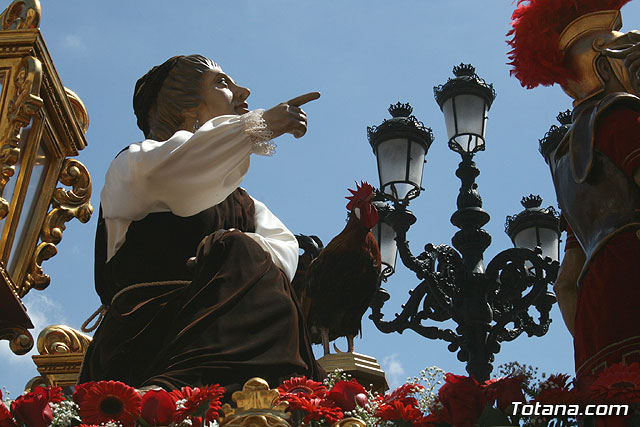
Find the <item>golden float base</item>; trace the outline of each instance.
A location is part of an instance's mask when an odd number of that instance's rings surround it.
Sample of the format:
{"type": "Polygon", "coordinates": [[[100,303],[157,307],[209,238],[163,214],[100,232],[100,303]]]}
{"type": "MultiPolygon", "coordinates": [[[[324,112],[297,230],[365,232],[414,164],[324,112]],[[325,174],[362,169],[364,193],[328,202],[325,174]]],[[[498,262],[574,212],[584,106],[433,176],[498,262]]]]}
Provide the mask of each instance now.
{"type": "Polygon", "coordinates": [[[374,357],[357,353],[352,353],[346,352],[326,355],[317,361],[325,371],[331,372],[337,369],[341,369],[346,373],[350,374],[354,378],[361,384],[367,388],[382,393],[389,389],[389,386],[384,372],[377,361],[374,357]]]}

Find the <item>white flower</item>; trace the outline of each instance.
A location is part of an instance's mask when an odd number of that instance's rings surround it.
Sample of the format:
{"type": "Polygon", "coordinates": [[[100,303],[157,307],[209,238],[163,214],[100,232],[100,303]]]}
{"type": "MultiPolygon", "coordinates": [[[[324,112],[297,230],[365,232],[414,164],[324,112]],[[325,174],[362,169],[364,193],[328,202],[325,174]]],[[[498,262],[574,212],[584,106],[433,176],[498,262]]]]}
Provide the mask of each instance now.
{"type": "Polygon", "coordinates": [[[175,402],[176,408],[177,409],[183,409],[185,408],[185,404],[187,401],[187,399],[180,399],[175,402]]]}
{"type": "Polygon", "coordinates": [[[49,405],[52,411],[53,417],[51,427],[65,427],[78,424],[81,420],[79,413],[79,407],[75,402],[66,400],[59,403],[50,403],[49,405]]]}

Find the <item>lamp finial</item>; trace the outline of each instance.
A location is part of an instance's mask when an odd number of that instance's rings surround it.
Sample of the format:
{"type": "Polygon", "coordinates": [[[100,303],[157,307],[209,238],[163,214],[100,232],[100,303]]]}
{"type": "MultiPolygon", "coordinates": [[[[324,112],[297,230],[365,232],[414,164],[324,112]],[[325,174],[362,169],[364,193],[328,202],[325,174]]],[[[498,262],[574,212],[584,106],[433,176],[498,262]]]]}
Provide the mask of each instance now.
{"type": "Polygon", "coordinates": [[[537,208],[541,207],[542,199],[539,195],[534,195],[530,195],[522,198],[521,202],[522,206],[526,209],[537,208]]]}
{"type": "Polygon", "coordinates": [[[409,117],[413,110],[409,103],[404,103],[398,102],[398,103],[391,105],[388,110],[390,114],[391,114],[393,118],[402,117],[409,117]]]}
{"type": "Polygon", "coordinates": [[[572,111],[568,109],[564,111],[559,113],[556,117],[556,118],[560,124],[565,125],[571,125],[572,121],[572,111]]]}
{"type": "Polygon", "coordinates": [[[460,65],[456,66],[453,67],[453,72],[456,77],[461,77],[465,76],[472,77],[475,75],[475,68],[471,64],[467,64],[461,63],[460,65]]]}

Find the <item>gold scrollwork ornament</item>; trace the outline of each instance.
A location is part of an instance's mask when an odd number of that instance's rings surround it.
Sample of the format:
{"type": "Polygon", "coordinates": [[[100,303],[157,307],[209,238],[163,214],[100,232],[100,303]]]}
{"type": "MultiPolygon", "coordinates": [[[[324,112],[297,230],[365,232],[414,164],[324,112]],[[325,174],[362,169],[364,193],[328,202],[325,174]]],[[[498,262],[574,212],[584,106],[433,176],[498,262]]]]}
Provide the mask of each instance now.
{"type": "Polygon", "coordinates": [[[90,201],[92,188],[90,174],[84,165],[75,159],[66,159],[58,179],[61,184],[72,187],[71,191],[60,188],[56,188],[51,201],[52,209],[47,215],[44,222],[41,234],[41,238],[43,242],[58,244],[62,238],[62,234],[65,229],[65,223],[73,218],[77,218],[80,222],[85,223],[89,221],[93,211],[90,201]]]}
{"type": "Polygon", "coordinates": [[[79,353],[84,353],[91,341],[90,337],[66,325],[51,325],[44,328],[40,333],[37,340],[37,348],[40,355],[64,354],[79,353]]]}
{"type": "Polygon", "coordinates": [[[221,422],[221,426],[228,427],[291,427],[288,421],[291,415],[285,412],[288,406],[287,402],[278,402],[280,395],[277,389],[270,389],[268,384],[264,379],[258,378],[252,378],[244,384],[242,391],[233,392],[232,399],[236,404],[237,408],[233,408],[228,404],[223,405],[222,410],[225,416],[221,422]]]}
{"type": "Polygon", "coordinates": [[[18,146],[21,128],[28,125],[32,117],[43,106],[43,101],[39,96],[42,79],[42,67],[40,62],[37,58],[30,56],[25,56],[21,61],[15,71],[13,82],[14,93],[8,104],[6,132],[2,136],[3,145],[0,151],[0,220],[8,215],[9,203],[3,196],[4,189],[8,181],[15,174],[15,165],[19,159],[20,150],[18,146]]]}
{"type": "Polygon", "coordinates": [[[25,386],[25,388],[24,392],[27,393],[34,391],[36,387],[40,386],[41,387],[49,387],[53,385],[46,377],[42,376],[36,376],[29,380],[25,386]]]}
{"type": "Polygon", "coordinates": [[[12,352],[17,355],[23,355],[30,351],[34,343],[33,337],[27,329],[20,327],[10,327],[8,328],[0,329],[0,340],[5,339],[9,340],[9,345],[12,352]]]}
{"type": "Polygon", "coordinates": [[[366,427],[367,423],[362,420],[358,418],[350,417],[351,418],[346,418],[337,422],[332,425],[332,427],[366,427]]]}
{"type": "Polygon", "coordinates": [[[80,162],[74,159],[65,159],[58,180],[61,184],[72,187],[71,190],[56,188],[51,200],[51,209],[45,218],[40,235],[42,241],[37,247],[31,260],[29,270],[20,293],[22,297],[32,288],[39,290],[45,289],[50,284],[50,277],[42,271],[42,262],[56,255],[57,251],[56,245],[60,243],[63,232],[66,228],[65,223],[76,217],[80,222],[85,223],[89,221],[93,211],[90,201],[92,189],[90,175],[85,166],[80,162]]]}
{"type": "Polygon", "coordinates": [[[0,17],[2,28],[2,30],[12,30],[31,29],[38,28],[40,23],[41,11],[40,0],[14,0],[0,17]]]}

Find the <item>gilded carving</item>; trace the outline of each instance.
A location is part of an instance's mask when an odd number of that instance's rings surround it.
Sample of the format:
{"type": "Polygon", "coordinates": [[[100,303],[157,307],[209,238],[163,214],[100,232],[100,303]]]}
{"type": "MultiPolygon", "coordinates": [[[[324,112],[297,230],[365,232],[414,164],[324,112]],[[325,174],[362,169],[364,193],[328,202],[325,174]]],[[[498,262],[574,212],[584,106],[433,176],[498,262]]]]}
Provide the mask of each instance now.
{"type": "Polygon", "coordinates": [[[76,93],[69,89],[65,87],[65,91],[73,111],[74,116],[80,127],[85,134],[88,130],[89,124],[89,117],[88,112],[84,104],[80,98],[76,93]]]}
{"type": "Polygon", "coordinates": [[[227,422],[223,421],[221,425],[232,427],[292,427],[289,423],[283,419],[277,416],[266,414],[268,415],[240,415],[235,417],[227,422]]]}
{"type": "Polygon", "coordinates": [[[333,424],[332,427],[366,427],[366,423],[362,420],[357,418],[350,417],[352,418],[346,418],[337,422],[337,423],[333,424]]]}
{"type": "Polygon", "coordinates": [[[81,369],[84,353],[67,353],[65,354],[57,354],[35,355],[32,358],[37,367],[39,373],[46,381],[52,385],[60,386],[73,385],[77,383],[78,377],[81,369]]]}
{"type": "Polygon", "coordinates": [[[44,387],[48,387],[53,385],[46,377],[42,376],[37,376],[29,380],[25,386],[25,388],[24,392],[27,393],[31,392],[38,386],[44,387]]]}
{"type": "Polygon", "coordinates": [[[44,290],[50,283],[50,277],[44,273],[41,266],[43,262],[51,258],[57,254],[57,248],[53,243],[41,242],[36,248],[29,265],[29,272],[28,272],[24,282],[19,288],[18,293],[21,298],[25,296],[32,287],[38,290],[44,290]]]}
{"type": "Polygon", "coordinates": [[[0,330],[0,339],[5,339],[9,340],[10,348],[14,354],[19,355],[25,354],[30,351],[34,343],[33,338],[27,329],[19,326],[13,327],[5,327],[0,330]]]}
{"type": "Polygon", "coordinates": [[[252,378],[244,384],[242,391],[233,392],[232,399],[236,404],[236,408],[233,408],[228,404],[223,405],[222,409],[225,415],[224,419],[221,422],[221,426],[232,427],[290,427],[289,421],[290,415],[284,411],[288,408],[288,402],[278,402],[280,395],[277,389],[270,389],[268,384],[264,379],[258,378],[252,378]]]}
{"type": "Polygon", "coordinates": [[[57,252],[56,245],[60,243],[66,222],[76,217],[80,222],[85,223],[89,221],[93,210],[90,201],[92,187],[89,172],[83,164],[74,159],[65,159],[58,180],[63,185],[72,187],[71,190],[56,187],[51,200],[51,209],[45,218],[40,235],[41,242],[37,247],[32,257],[27,275],[19,293],[22,297],[32,288],[42,290],[50,284],[50,277],[42,271],[42,262],[54,256],[57,252]]]}
{"type": "Polygon", "coordinates": [[[38,381],[51,385],[63,386],[76,384],[84,355],[92,338],[66,325],[52,325],[44,328],[40,333],[37,340],[37,348],[40,355],[34,355],[33,359],[41,376],[33,379],[27,384],[27,388],[35,385],[39,385],[38,381]]]}
{"type": "Polygon", "coordinates": [[[44,328],[40,333],[37,340],[37,348],[40,355],[79,353],[84,353],[91,341],[91,337],[65,325],[52,325],[44,328]]]}
{"type": "MultiPolygon", "coordinates": [[[[6,184],[15,172],[15,166],[20,153],[18,146],[21,128],[28,125],[32,117],[41,107],[43,102],[39,95],[42,78],[42,68],[39,60],[31,56],[25,56],[19,64],[14,74],[13,85],[13,97],[8,103],[6,131],[2,138],[3,144],[0,150],[0,196],[3,195],[6,184]]],[[[0,219],[6,217],[9,209],[8,201],[0,197],[0,219]]]]}
{"type": "Polygon", "coordinates": [[[41,8],[39,0],[14,0],[0,17],[2,25],[2,30],[29,29],[38,28],[41,15],[41,8]]]}
{"type": "Polygon", "coordinates": [[[90,203],[91,192],[92,188],[90,176],[88,171],[84,165],[75,159],[66,159],[58,179],[61,184],[72,187],[71,191],[60,188],[56,188],[51,201],[52,209],[47,215],[44,222],[41,234],[41,238],[43,242],[58,244],[62,238],[62,234],[65,229],[65,223],[75,217],[82,223],[88,222],[91,216],[93,209],[90,203]]]}

